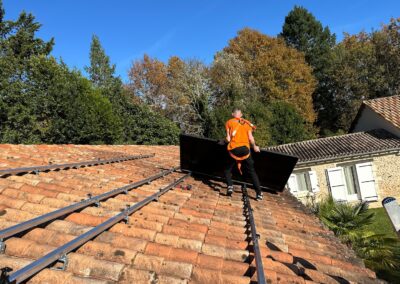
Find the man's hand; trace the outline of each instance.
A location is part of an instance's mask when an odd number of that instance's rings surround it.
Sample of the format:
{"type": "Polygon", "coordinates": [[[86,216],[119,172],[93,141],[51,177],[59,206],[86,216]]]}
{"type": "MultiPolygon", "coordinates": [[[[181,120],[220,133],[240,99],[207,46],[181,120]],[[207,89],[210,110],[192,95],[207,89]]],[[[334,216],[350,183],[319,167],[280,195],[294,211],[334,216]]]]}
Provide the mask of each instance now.
{"type": "Polygon", "coordinates": [[[254,145],[253,148],[254,151],[256,152],[260,152],[260,150],[259,146],[254,145]]]}

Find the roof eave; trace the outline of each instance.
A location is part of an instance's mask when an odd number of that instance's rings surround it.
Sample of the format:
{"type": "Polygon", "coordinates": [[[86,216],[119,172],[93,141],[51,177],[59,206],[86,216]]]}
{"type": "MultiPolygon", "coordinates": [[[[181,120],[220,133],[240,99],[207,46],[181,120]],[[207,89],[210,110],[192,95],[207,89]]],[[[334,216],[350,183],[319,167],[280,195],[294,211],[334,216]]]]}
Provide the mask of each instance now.
{"type": "Polygon", "coordinates": [[[302,167],[306,166],[310,166],[320,164],[324,164],[330,162],[343,161],[352,159],[357,158],[366,158],[374,156],[379,156],[387,154],[391,154],[400,153],[400,147],[398,148],[391,149],[385,150],[379,150],[366,153],[363,153],[351,154],[338,157],[332,157],[314,160],[308,161],[299,162],[296,164],[296,168],[300,166],[302,167]]]}

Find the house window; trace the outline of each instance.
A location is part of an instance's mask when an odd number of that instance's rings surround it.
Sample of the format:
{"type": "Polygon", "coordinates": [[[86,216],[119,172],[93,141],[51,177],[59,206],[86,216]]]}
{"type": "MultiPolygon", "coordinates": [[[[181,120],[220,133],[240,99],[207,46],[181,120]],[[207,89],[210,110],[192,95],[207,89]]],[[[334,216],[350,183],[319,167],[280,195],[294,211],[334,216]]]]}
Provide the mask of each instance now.
{"type": "Polygon", "coordinates": [[[343,167],[345,178],[347,190],[347,194],[350,195],[357,195],[359,192],[359,186],[357,174],[355,165],[350,165],[352,166],[347,166],[343,167]]]}
{"type": "Polygon", "coordinates": [[[297,172],[292,174],[289,178],[287,185],[291,193],[295,194],[296,195],[302,193],[312,192],[316,192],[319,191],[319,187],[317,179],[317,176],[315,171],[300,171],[302,172],[297,172]]]}
{"type": "Polygon", "coordinates": [[[296,174],[297,180],[298,191],[311,191],[310,178],[308,172],[302,172],[296,174]]]}
{"type": "Polygon", "coordinates": [[[375,179],[373,173],[373,167],[371,161],[366,163],[362,163],[327,169],[327,175],[331,193],[333,198],[338,201],[353,201],[357,200],[374,201],[378,200],[375,186],[375,179]]]}

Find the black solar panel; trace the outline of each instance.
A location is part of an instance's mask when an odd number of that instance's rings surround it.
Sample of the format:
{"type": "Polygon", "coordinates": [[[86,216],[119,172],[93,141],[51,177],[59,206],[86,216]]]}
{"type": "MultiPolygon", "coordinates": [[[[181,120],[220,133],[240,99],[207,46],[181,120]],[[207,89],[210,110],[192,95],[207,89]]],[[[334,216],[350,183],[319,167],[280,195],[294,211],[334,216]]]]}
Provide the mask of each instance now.
{"type": "MultiPolygon", "coordinates": [[[[181,169],[185,171],[211,176],[219,178],[224,178],[223,171],[228,159],[230,158],[225,145],[219,145],[216,140],[209,139],[196,136],[182,134],[180,137],[180,153],[181,169]]],[[[256,171],[259,177],[261,185],[263,188],[275,191],[282,191],[299,158],[296,157],[274,152],[262,150],[260,153],[251,153],[255,164],[256,171]]],[[[251,180],[246,177],[243,179],[235,167],[234,172],[234,180],[251,183],[251,180]]]]}

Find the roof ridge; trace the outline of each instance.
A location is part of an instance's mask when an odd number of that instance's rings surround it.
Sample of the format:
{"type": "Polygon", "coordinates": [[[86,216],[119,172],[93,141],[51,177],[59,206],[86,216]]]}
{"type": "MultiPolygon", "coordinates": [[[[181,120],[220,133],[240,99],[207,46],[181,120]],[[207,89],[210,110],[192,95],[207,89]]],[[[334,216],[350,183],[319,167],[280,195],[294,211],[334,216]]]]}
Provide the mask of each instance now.
{"type": "Polygon", "coordinates": [[[386,132],[390,134],[391,133],[381,128],[376,128],[378,129],[372,129],[372,130],[356,132],[352,133],[348,133],[340,135],[326,137],[322,137],[313,139],[296,142],[284,144],[273,146],[267,147],[267,149],[270,148],[275,148],[294,145],[299,145],[303,143],[309,143],[317,141],[322,141],[339,139],[343,137],[357,136],[357,135],[373,133],[373,132],[380,131],[386,132]]]}
{"type": "Polygon", "coordinates": [[[398,98],[396,97],[400,98],[400,95],[395,95],[391,96],[388,96],[375,98],[366,100],[363,100],[363,103],[372,102],[372,101],[385,100],[394,98],[398,98]]]}

